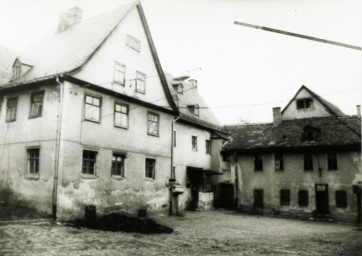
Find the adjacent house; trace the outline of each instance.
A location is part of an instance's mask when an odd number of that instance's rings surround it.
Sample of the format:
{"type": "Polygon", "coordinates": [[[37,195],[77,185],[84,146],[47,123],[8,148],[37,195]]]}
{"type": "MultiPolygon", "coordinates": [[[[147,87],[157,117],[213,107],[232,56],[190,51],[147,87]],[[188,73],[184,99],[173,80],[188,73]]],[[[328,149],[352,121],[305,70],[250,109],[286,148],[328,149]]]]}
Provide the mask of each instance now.
{"type": "Polygon", "coordinates": [[[177,213],[179,209],[204,210],[212,209],[214,205],[214,201],[215,183],[213,177],[221,174],[221,164],[220,151],[223,142],[228,138],[225,133],[219,122],[207,105],[198,92],[198,85],[195,79],[186,80],[188,77],[176,77],[172,78],[169,74],[167,78],[169,82],[169,87],[175,103],[180,113],[173,122],[172,170],[171,178],[176,189],[172,195],[172,209],[173,213],[177,213]],[[183,187],[182,194],[178,194],[177,188],[180,184],[183,187]]]}
{"type": "Polygon", "coordinates": [[[233,138],[222,150],[226,168],[223,175],[218,178],[219,186],[232,186],[234,190],[220,190],[218,197],[232,196],[236,206],[242,211],[268,214],[307,217],[325,217],[343,221],[354,221],[361,216],[361,119],[359,105],[357,116],[347,116],[339,109],[303,85],[282,112],[279,107],[273,109],[274,123],[238,125],[225,127],[233,138]]]}
{"type": "MultiPolygon", "coordinates": [[[[221,128],[200,120],[207,119],[203,109],[197,116],[194,111],[184,115],[180,109],[184,101],[182,93],[173,90],[162,70],[141,4],[136,1],[108,13],[82,21],[82,9],[75,7],[61,15],[56,33],[14,55],[2,70],[5,74],[0,87],[0,191],[10,191],[12,200],[63,219],[83,217],[86,205],[95,206],[99,215],[114,211],[136,214],[141,210],[153,213],[170,211],[173,193],[176,199],[186,185],[185,169],[203,174],[211,169],[210,149],[213,132],[221,128]],[[188,154],[190,158],[183,158],[188,154]]],[[[196,99],[189,104],[205,105],[196,99]]],[[[185,197],[173,206],[184,205],[185,197]]],[[[185,90],[184,95],[192,95],[185,90]]]]}

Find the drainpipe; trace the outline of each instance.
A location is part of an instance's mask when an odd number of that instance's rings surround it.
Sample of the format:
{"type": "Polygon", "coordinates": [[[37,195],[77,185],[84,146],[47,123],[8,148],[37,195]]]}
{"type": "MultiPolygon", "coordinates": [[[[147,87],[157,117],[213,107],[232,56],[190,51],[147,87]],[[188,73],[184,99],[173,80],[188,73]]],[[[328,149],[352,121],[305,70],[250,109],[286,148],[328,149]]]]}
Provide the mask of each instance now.
{"type": "Polygon", "coordinates": [[[52,201],[53,217],[54,221],[56,221],[57,215],[57,204],[58,182],[58,176],[60,161],[60,141],[61,137],[62,115],[63,106],[64,92],[64,84],[60,83],[59,76],[56,77],[56,82],[59,84],[60,88],[60,95],[58,105],[57,121],[56,138],[55,158],[54,175],[53,196],[52,201]]]}
{"type": "MultiPolygon", "coordinates": [[[[174,161],[174,128],[175,122],[179,120],[180,119],[180,115],[179,115],[172,121],[171,134],[171,157],[170,180],[172,176],[173,165],[174,161]]],[[[172,215],[172,184],[171,186],[169,182],[169,188],[170,192],[169,201],[170,206],[169,209],[169,215],[172,215]]]]}

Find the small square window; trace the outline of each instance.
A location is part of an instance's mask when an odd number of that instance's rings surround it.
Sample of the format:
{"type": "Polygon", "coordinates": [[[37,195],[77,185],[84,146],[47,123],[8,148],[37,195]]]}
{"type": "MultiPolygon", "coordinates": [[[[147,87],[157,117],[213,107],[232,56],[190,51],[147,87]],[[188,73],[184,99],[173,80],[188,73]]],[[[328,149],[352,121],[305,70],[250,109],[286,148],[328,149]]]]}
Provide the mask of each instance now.
{"type": "Polygon", "coordinates": [[[309,204],[309,195],[308,190],[299,190],[298,193],[298,205],[304,207],[308,206],[309,204]]]}
{"type": "Polygon", "coordinates": [[[145,176],[146,178],[150,178],[155,179],[155,170],[156,160],[154,159],[146,158],[145,169],[145,176]]]}
{"type": "Polygon", "coordinates": [[[307,171],[313,171],[313,158],[311,153],[305,153],[304,156],[304,170],[307,171]]]}
{"type": "Polygon", "coordinates": [[[193,151],[197,151],[198,149],[197,140],[197,136],[192,136],[192,149],[193,151]]]}
{"type": "Polygon", "coordinates": [[[82,174],[95,175],[96,166],[97,154],[99,152],[87,150],[83,150],[82,167],[82,174]]]}
{"type": "Polygon", "coordinates": [[[128,119],[129,115],[128,114],[128,109],[129,111],[128,105],[123,104],[119,103],[115,103],[114,112],[114,125],[117,127],[124,128],[128,128],[128,119]]]}
{"type": "Polygon", "coordinates": [[[283,206],[289,206],[290,204],[290,190],[288,189],[284,189],[280,190],[280,204],[283,206]]]}
{"type": "Polygon", "coordinates": [[[200,109],[199,105],[195,104],[197,105],[189,105],[188,107],[191,113],[196,116],[199,116],[199,109],[200,109]]]}
{"type": "Polygon", "coordinates": [[[336,207],[339,208],[346,208],[347,206],[347,196],[346,191],[342,190],[337,190],[336,192],[335,190],[335,195],[336,207]]]}
{"type": "Polygon", "coordinates": [[[9,98],[7,101],[6,121],[8,122],[15,121],[16,119],[17,109],[18,99],[17,97],[15,98],[9,98]]]}
{"type": "Polygon", "coordinates": [[[101,105],[101,99],[102,98],[89,95],[85,95],[85,111],[84,109],[85,120],[93,121],[98,122],[100,121],[101,105]]]}
{"type": "Polygon", "coordinates": [[[328,152],[327,156],[328,162],[328,170],[338,170],[337,157],[337,153],[335,152],[328,152]]]}
{"type": "Polygon", "coordinates": [[[35,92],[37,93],[32,93],[31,98],[30,116],[30,118],[33,118],[42,116],[43,102],[44,96],[44,92],[35,92]]]}
{"type": "Polygon", "coordinates": [[[112,164],[111,175],[114,176],[118,176],[125,177],[125,166],[124,168],[125,162],[125,155],[123,154],[114,153],[112,157],[112,164]]]}
{"type": "Polygon", "coordinates": [[[159,116],[158,114],[148,113],[148,130],[147,130],[149,135],[153,135],[158,136],[159,134],[159,116]]]}
{"type": "Polygon", "coordinates": [[[27,163],[28,161],[27,170],[28,174],[39,174],[39,157],[40,149],[38,148],[34,148],[30,149],[27,149],[27,159],[28,157],[27,163]]]}
{"type": "Polygon", "coordinates": [[[206,154],[211,154],[211,140],[206,140],[206,154]]]}
{"type": "Polygon", "coordinates": [[[144,94],[145,94],[145,85],[146,75],[138,71],[136,73],[136,92],[138,92],[144,94]]]}
{"type": "Polygon", "coordinates": [[[283,155],[282,153],[276,153],[274,154],[275,170],[278,171],[282,171],[284,170],[283,155]]]}
{"type": "Polygon", "coordinates": [[[114,83],[121,84],[119,85],[125,86],[125,75],[126,67],[125,65],[120,63],[116,61],[114,63],[114,77],[113,79],[114,83]]]}
{"type": "Polygon", "coordinates": [[[138,52],[140,52],[141,48],[141,41],[130,35],[127,35],[126,41],[126,45],[132,49],[138,52]]]}
{"type": "Polygon", "coordinates": [[[262,171],[263,169],[263,163],[262,156],[260,155],[255,155],[254,164],[255,171],[262,171]]]}

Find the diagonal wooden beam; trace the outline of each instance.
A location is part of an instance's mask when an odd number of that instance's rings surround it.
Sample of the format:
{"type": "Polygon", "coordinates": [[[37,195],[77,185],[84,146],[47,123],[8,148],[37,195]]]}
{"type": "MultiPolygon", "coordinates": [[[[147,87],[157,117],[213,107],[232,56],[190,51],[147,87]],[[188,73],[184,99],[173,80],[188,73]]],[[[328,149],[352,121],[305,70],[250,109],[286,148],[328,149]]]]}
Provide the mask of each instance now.
{"type": "Polygon", "coordinates": [[[323,39],[305,35],[285,31],[267,27],[254,25],[241,22],[237,21],[235,21],[234,24],[252,28],[258,29],[271,32],[287,35],[314,41],[320,42],[328,44],[336,45],[337,46],[344,47],[356,50],[361,50],[361,47],[359,46],[351,45],[323,39]]]}

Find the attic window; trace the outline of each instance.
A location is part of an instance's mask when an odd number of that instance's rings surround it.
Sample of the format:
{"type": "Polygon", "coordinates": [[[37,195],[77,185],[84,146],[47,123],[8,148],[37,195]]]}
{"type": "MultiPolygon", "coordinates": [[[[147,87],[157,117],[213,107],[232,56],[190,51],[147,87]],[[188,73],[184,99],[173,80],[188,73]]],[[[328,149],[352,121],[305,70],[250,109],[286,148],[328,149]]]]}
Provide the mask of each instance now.
{"type": "Polygon", "coordinates": [[[21,65],[22,64],[18,63],[13,67],[13,80],[18,79],[20,77],[21,71],[21,65]]]}
{"type": "Polygon", "coordinates": [[[183,94],[184,86],[182,84],[178,84],[177,87],[177,93],[182,94],[183,94]]]}
{"type": "Polygon", "coordinates": [[[197,105],[190,105],[188,106],[190,110],[195,116],[199,116],[199,105],[195,104],[197,105]]]}
{"type": "Polygon", "coordinates": [[[316,141],[318,138],[321,132],[321,130],[317,128],[309,126],[307,126],[303,128],[302,138],[302,142],[307,142],[316,141]]]}
{"type": "Polygon", "coordinates": [[[140,52],[141,45],[141,41],[137,39],[130,35],[127,35],[126,41],[126,45],[130,48],[138,52],[140,52]]]}
{"type": "Polygon", "coordinates": [[[296,101],[297,107],[297,109],[303,109],[310,108],[313,102],[314,101],[310,98],[305,98],[307,99],[300,99],[296,101]]]}

